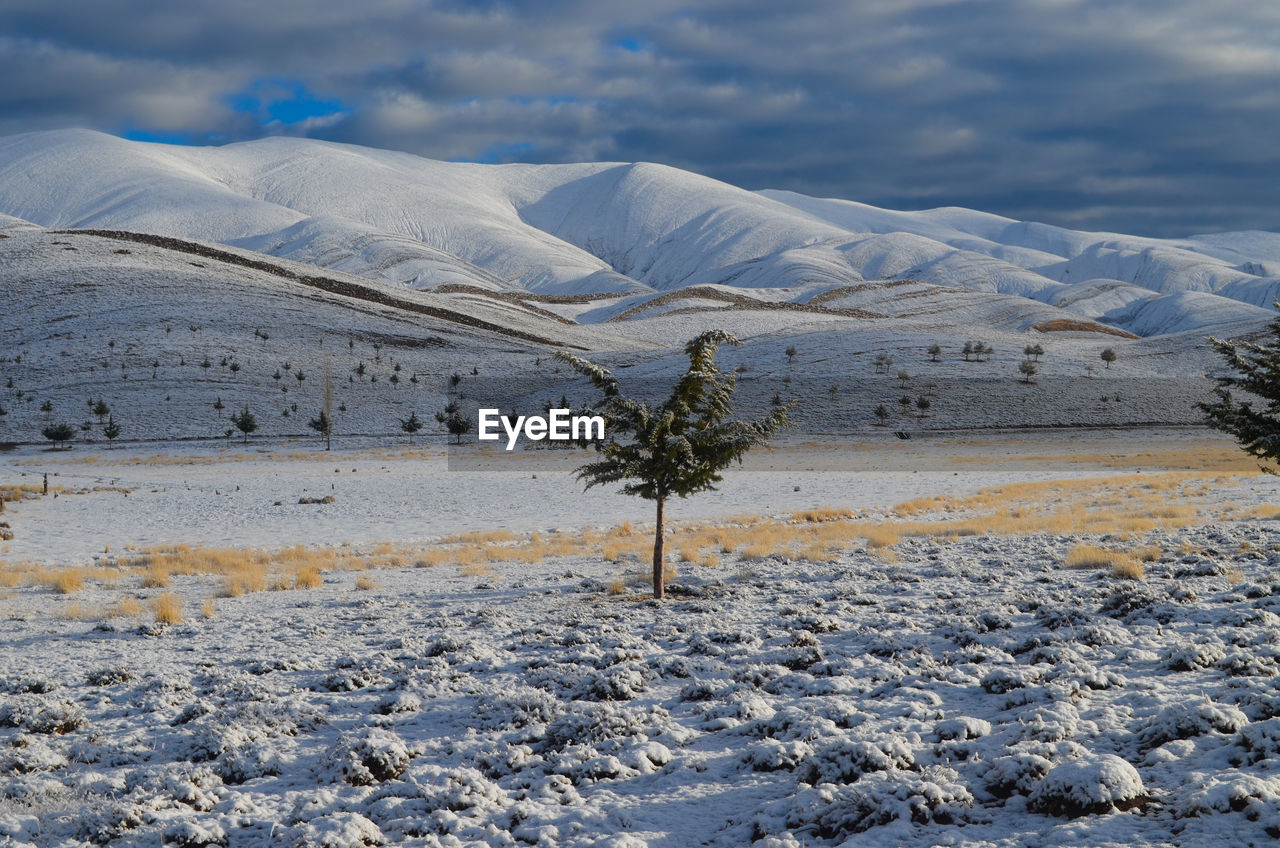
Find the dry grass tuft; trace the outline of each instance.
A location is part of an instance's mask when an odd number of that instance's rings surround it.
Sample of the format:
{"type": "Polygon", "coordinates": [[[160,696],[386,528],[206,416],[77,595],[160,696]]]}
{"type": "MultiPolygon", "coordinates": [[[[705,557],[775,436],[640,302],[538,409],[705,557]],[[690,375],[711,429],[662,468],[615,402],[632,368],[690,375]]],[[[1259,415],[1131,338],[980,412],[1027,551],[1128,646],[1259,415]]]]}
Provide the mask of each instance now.
{"type": "Polygon", "coordinates": [[[1233,567],[1227,571],[1225,576],[1228,585],[1235,586],[1242,584],[1244,581],[1244,574],[1242,569],[1238,567],[1233,567]]]}
{"type": "Polygon", "coordinates": [[[803,523],[820,523],[839,520],[847,520],[856,516],[851,510],[827,507],[807,510],[791,515],[792,520],[803,523]]]}
{"type": "Polygon", "coordinates": [[[890,525],[864,525],[859,532],[866,540],[869,547],[874,549],[891,547],[899,542],[900,538],[898,532],[890,525]]]}
{"type": "Polygon", "coordinates": [[[1133,580],[1141,580],[1144,576],[1144,569],[1142,563],[1131,558],[1126,560],[1116,562],[1112,567],[1111,572],[1112,576],[1120,579],[1133,580]]]}
{"type": "Polygon", "coordinates": [[[297,567],[293,576],[293,584],[295,589],[311,589],[320,588],[323,584],[323,577],[320,571],[314,567],[306,566],[297,567]]]}
{"type": "Polygon", "coordinates": [[[211,597],[204,600],[201,610],[202,617],[207,620],[214,619],[216,616],[216,600],[212,597],[211,597]]]}
{"type": "Polygon", "coordinates": [[[49,585],[57,594],[71,594],[82,588],[84,581],[80,571],[73,569],[67,569],[55,573],[51,579],[49,585]]]}
{"type": "Polygon", "coordinates": [[[162,624],[169,625],[177,624],[182,622],[182,603],[180,598],[172,593],[164,593],[154,599],[155,622],[162,624]]]}
{"type": "Polygon", "coordinates": [[[355,582],[355,589],[365,591],[380,589],[380,583],[375,579],[366,575],[360,575],[355,582]]]}
{"type": "Polygon", "coordinates": [[[472,562],[459,565],[458,572],[460,576],[469,577],[486,577],[494,574],[491,568],[487,563],[481,562],[472,562]]]}
{"type": "Polygon", "coordinates": [[[1112,567],[1122,562],[1134,559],[1121,552],[1099,547],[1095,545],[1081,543],[1076,545],[1069,551],[1064,560],[1063,565],[1069,568],[1095,568],[1112,567]]]}
{"type": "Polygon", "coordinates": [[[116,600],[109,608],[110,617],[137,618],[143,616],[144,608],[140,601],[130,595],[116,600]]]}
{"type": "Polygon", "coordinates": [[[1160,559],[1163,555],[1163,550],[1159,545],[1153,544],[1149,544],[1132,549],[1134,550],[1129,552],[1141,562],[1154,562],[1160,559]]]}
{"type": "Polygon", "coordinates": [[[170,582],[170,577],[169,572],[162,567],[150,566],[144,573],[141,579],[141,588],[164,588],[169,586],[170,582]]]}

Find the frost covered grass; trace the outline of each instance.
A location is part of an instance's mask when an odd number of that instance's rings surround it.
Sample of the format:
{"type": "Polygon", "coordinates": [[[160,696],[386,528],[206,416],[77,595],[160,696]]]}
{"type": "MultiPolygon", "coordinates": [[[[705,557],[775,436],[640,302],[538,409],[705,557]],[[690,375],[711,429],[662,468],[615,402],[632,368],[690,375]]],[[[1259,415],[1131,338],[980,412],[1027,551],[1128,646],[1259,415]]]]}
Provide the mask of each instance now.
{"type": "MultiPolygon", "coordinates": [[[[658,606],[643,597],[641,564],[630,577],[587,551],[536,568],[495,565],[485,588],[447,568],[365,570],[304,592],[255,593],[219,600],[220,610],[162,626],[142,617],[62,617],[38,611],[39,584],[17,586],[4,608],[28,611],[0,621],[6,662],[0,675],[0,832],[16,843],[75,843],[396,844],[594,845],[627,837],[645,844],[836,846],[846,844],[1101,844],[1122,835],[1128,845],[1262,843],[1280,832],[1280,785],[1271,764],[1280,753],[1280,585],[1266,525],[1246,521],[1151,531],[1144,582],[1116,581],[1106,571],[1060,567],[1077,541],[1071,535],[900,536],[891,564],[856,536],[817,561],[770,555],[737,572],[686,563],[672,579],[672,600],[658,606]],[[351,593],[351,584],[377,575],[381,590],[351,593]]],[[[165,590],[197,606],[210,576],[185,575],[165,590]]]]}

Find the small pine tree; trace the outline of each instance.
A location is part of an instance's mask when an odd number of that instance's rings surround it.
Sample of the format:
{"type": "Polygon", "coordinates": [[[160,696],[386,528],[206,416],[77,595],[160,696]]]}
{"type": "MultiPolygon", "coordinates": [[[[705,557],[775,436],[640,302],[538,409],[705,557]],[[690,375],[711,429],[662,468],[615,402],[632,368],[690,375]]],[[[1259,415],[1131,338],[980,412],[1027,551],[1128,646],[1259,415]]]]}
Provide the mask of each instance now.
{"type": "Polygon", "coordinates": [[[941,346],[937,344],[934,344],[929,347],[927,351],[931,358],[931,361],[936,362],[940,361],[940,357],[942,350],[941,346]]]}
{"type": "Polygon", "coordinates": [[[883,404],[879,404],[874,411],[874,414],[878,420],[881,426],[886,426],[890,415],[890,410],[883,404]]]}
{"type": "Polygon", "coordinates": [[[322,409],[317,418],[310,419],[308,422],[309,427],[326,438],[327,449],[331,449],[331,440],[332,422],[326,410],[322,409]]]}
{"type": "Polygon", "coordinates": [[[421,420],[416,416],[416,412],[412,412],[408,419],[400,419],[400,427],[408,436],[410,445],[415,433],[422,429],[423,424],[421,420]]]}
{"type": "Polygon", "coordinates": [[[52,424],[43,428],[41,432],[44,437],[59,446],[74,439],[77,431],[75,426],[69,423],[62,423],[52,424]]]}
{"type": "Polygon", "coordinates": [[[916,406],[919,411],[919,417],[924,418],[931,406],[931,402],[928,397],[921,395],[916,399],[916,406]]]}
{"type": "Polygon", "coordinates": [[[456,393],[462,380],[462,374],[455,372],[449,378],[449,389],[451,394],[456,393]]]}
{"type": "Polygon", "coordinates": [[[102,430],[103,434],[108,440],[113,441],[122,433],[120,426],[114,420],[113,415],[104,426],[102,430]]]}
{"type": "MultiPolygon", "coordinates": [[[[1246,453],[1264,461],[1280,462],[1280,317],[1269,325],[1271,340],[1265,343],[1253,343],[1241,340],[1222,340],[1210,338],[1210,342],[1231,369],[1231,373],[1216,378],[1215,402],[1197,404],[1205,414],[1208,425],[1233,436],[1246,453]],[[1252,399],[1240,400],[1233,395],[1233,390],[1240,390],[1262,402],[1259,406],[1252,399]]],[[[1261,471],[1273,474],[1277,473],[1273,465],[1261,465],[1261,471]]]]}
{"type": "Polygon", "coordinates": [[[221,412],[226,407],[221,400],[220,396],[218,396],[212,406],[220,418],[221,412]]]}
{"type": "Polygon", "coordinates": [[[973,354],[974,347],[972,342],[966,342],[963,347],[962,352],[965,361],[970,361],[973,354]]]}
{"type": "Polygon", "coordinates": [[[904,368],[898,371],[897,377],[904,386],[910,381],[911,375],[904,368]]]}
{"type": "Polygon", "coordinates": [[[788,365],[791,366],[795,357],[798,353],[797,348],[793,345],[786,347],[784,352],[788,360],[788,365]]]}
{"type": "Polygon", "coordinates": [[[1031,378],[1038,372],[1037,366],[1033,360],[1029,359],[1024,359],[1019,366],[1019,370],[1023,375],[1023,382],[1030,383],[1034,382],[1031,378]]]}
{"type": "Polygon", "coordinates": [[[231,416],[231,423],[244,434],[244,441],[246,445],[249,434],[257,429],[257,423],[256,418],[246,405],[241,412],[231,416]]]}
{"type": "Polygon", "coordinates": [[[909,396],[904,395],[899,398],[898,402],[902,409],[904,416],[910,408],[913,402],[909,396]]]}
{"type": "Polygon", "coordinates": [[[51,400],[46,400],[41,404],[40,409],[44,414],[47,419],[53,411],[53,406],[51,400]]]}
{"type": "Polygon", "coordinates": [[[579,467],[578,476],[587,487],[622,482],[622,492],[656,502],[655,536],[652,561],[654,598],[664,598],[664,510],[668,497],[684,497],[715,488],[725,467],[741,458],[753,446],[764,444],[776,430],[786,425],[786,407],[775,408],[767,417],[751,421],[731,420],[735,378],[720,371],[714,360],[719,344],[740,344],[735,337],[721,330],[711,330],[686,343],[685,350],[690,365],[674,384],[670,396],[655,408],[648,403],[625,396],[612,373],[598,365],[563,352],[556,355],[588,379],[604,395],[594,408],[604,416],[606,437],[591,444],[602,459],[579,467]]]}
{"type": "Polygon", "coordinates": [[[1106,348],[1100,353],[1100,357],[1108,369],[1110,368],[1112,363],[1118,359],[1117,355],[1114,349],[1110,348],[1106,348]]]}
{"type": "Polygon", "coordinates": [[[455,439],[455,444],[462,444],[462,436],[471,430],[471,421],[456,411],[447,417],[444,423],[447,430],[455,439]]]}

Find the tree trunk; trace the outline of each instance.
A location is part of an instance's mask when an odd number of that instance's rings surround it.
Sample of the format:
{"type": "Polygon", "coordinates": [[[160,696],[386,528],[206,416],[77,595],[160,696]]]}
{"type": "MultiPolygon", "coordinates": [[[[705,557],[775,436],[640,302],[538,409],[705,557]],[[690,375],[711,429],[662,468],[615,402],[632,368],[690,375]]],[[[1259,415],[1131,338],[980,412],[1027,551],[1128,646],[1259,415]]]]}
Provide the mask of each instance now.
{"type": "Polygon", "coordinates": [[[660,494],[656,500],[656,517],[655,536],[653,552],[653,591],[655,599],[663,599],[665,595],[664,581],[664,498],[660,494]]]}

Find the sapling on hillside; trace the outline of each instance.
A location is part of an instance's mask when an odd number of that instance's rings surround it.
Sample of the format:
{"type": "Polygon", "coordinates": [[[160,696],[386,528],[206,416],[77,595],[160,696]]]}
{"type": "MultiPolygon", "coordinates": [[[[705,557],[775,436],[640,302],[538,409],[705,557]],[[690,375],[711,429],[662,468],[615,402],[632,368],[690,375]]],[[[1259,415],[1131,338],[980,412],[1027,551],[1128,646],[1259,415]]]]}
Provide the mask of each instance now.
{"type": "Polygon", "coordinates": [[[244,442],[247,444],[248,435],[257,429],[257,423],[256,418],[246,405],[242,411],[231,416],[231,423],[244,434],[244,442]]]}
{"type": "Polygon", "coordinates": [[[766,417],[750,421],[732,420],[735,378],[720,371],[714,357],[720,344],[739,345],[738,339],[723,330],[709,330],[685,344],[689,367],[677,380],[668,398],[656,407],[623,394],[616,378],[605,368],[562,351],[556,356],[588,378],[604,397],[592,408],[605,419],[605,438],[589,442],[601,458],[578,468],[578,477],[587,487],[622,482],[622,492],[655,501],[656,517],[652,564],[654,598],[664,598],[664,528],[666,500],[673,496],[684,497],[715,488],[725,467],[741,458],[751,447],[763,444],[787,422],[786,407],[775,407],[766,417]]]}
{"type": "Polygon", "coordinates": [[[42,435],[47,439],[55,443],[55,445],[61,447],[66,443],[74,439],[77,431],[75,426],[69,423],[62,422],[44,427],[41,431],[42,435]]]}
{"type": "Polygon", "coordinates": [[[417,432],[422,429],[423,423],[416,415],[416,412],[412,412],[408,419],[400,419],[400,428],[408,435],[409,443],[412,444],[413,435],[417,432]]]}

